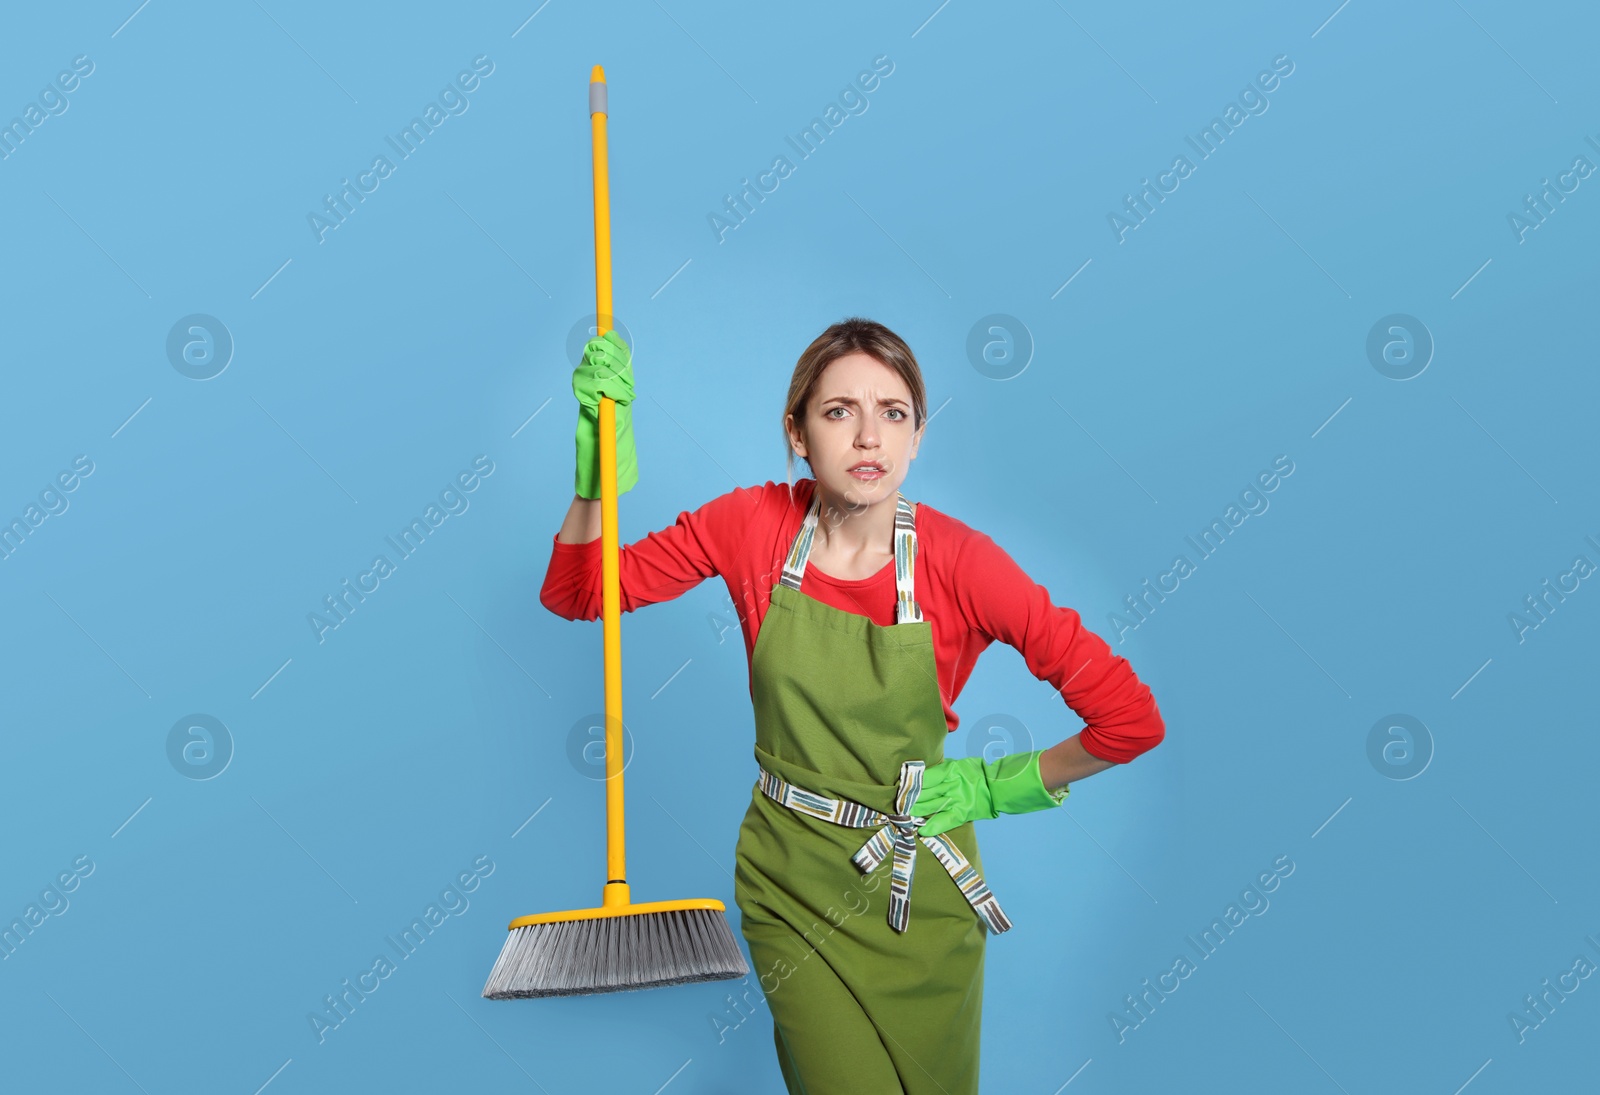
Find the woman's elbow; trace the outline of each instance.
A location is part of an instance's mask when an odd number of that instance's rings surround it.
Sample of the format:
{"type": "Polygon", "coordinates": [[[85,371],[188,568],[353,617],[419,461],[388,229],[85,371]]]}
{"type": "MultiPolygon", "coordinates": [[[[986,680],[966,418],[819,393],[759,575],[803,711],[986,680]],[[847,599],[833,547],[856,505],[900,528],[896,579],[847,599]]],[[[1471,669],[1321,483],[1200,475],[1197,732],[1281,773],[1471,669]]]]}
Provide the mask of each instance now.
{"type": "Polygon", "coordinates": [[[598,613],[593,610],[592,604],[587,606],[569,596],[560,596],[550,590],[541,590],[540,601],[541,605],[552,613],[564,619],[571,621],[595,619],[598,613]]]}
{"type": "Polygon", "coordinates": [[[1159,711],[1152,703],[1151,709],[1147,717],[1137,747],[1140,754],[1148,752],[1161,744],[1165,738],[1165,723],[1159,711]]]}
{"type": "Polygon", "coordinates": [[[1165,737],[1165,725],[1158,711],[1153,710],[1141,723],[1122,726],[1115,742],[1107,742],[1103,751],[1108,754],[1108,759],[1113,759],[1122,764],[1129,763],[1160,745],[1165,737]]]}
{"type": "Polygon", "coordinates": [[[1152,716],[1153,725],[1149,738],[1149,747],[1153,748],[1161,744],[1165,738],[1165,723],[1158,711],[1153,711],[1152,716]]]}
{"type": "Polygon", "coordinates": [[[1153,750],[1165,740],[1165,725],[1158,713],[1153,713],[1144,733],[1133,747],[1136,751],[1135,756],[1140,756],[1153,750]]]}

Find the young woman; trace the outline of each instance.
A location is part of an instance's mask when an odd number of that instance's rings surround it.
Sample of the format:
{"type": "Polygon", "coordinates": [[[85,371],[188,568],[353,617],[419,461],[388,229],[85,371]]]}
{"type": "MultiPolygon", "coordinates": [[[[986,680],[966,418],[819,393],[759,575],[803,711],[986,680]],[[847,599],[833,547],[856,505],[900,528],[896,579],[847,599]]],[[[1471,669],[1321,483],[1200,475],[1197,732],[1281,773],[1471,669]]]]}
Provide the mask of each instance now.
{"type": "MultiPolygon", "coordinates": [[[[1057,606],[990,537],[900,492],[926,427],[926,393],[917,360],[901,338],[879,323],[855,317],[829,327],[799,356],[783,416],[791,481],[732,490],[619,551],[622,611],[675,597],[719,574],[738,607],[749,663],[759,775],[737,841],[735,895],[751,957],[772,1014],[779,1065],[790,1093],[817,1095],[970,1095],[977,1093],[984,948],[987,935],[1011,924],[984,880],[973,820],[1059,807],[1070,783],[1144,753],[1162,740],[1165,726],[1148,689],[1071,608],[1057,606]],[[944,739],[959,723],[953,706],[982,651],[996,638],[1018,649],[1033,675],[1054,685],[1086,726],[1052,748],[1000,757],[944,759],[944,739]],[[791,482],[795,455],[805,460],[815,478],[791,482]]],[[[554,543],[540,601],[565,619],[593,620],[602,613],[597,406],[602,392],[616,401],[619,491],[638,482],[629,408],[634,394],[627,347],[613,331],[588,343],[572,384],[579,401],[577,496],[554,543]]]]}

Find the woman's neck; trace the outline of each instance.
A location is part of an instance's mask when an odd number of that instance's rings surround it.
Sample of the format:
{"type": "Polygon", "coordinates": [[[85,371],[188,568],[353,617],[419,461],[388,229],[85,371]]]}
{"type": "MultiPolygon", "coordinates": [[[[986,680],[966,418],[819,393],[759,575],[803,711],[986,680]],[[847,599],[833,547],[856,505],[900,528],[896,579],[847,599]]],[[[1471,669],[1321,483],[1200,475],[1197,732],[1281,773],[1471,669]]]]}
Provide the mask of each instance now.
{"type": "Polygon", "coordinates": [[[837,558],[852,558],[892,552],[898,492],[866,505],[848,501],[833,494],[818,482],[815,489],[822,496],[815,535],[819,546],[837,558]]]}

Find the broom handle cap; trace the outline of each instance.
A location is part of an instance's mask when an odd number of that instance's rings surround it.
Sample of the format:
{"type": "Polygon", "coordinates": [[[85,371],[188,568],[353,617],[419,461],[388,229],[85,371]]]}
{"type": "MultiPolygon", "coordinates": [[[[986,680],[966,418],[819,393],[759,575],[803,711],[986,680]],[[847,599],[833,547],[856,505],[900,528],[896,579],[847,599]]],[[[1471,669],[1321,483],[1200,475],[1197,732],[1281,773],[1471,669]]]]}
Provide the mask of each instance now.
{"type": "Polygon", "coordinates": [[[607,90],[602,66],[597,64],[592,69],[589,90],[589,102],[591,116],[597,113],[608,114],[607,99],[607,90]]]}

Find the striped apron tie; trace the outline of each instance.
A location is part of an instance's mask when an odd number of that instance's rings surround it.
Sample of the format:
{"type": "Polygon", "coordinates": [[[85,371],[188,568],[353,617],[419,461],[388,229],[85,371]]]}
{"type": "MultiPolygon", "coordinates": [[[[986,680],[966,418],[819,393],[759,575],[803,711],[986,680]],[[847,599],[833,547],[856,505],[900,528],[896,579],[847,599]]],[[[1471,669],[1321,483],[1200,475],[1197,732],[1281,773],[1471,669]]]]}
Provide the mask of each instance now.
{"type": "MultiPolygon", "coordinates": [[[[859,828],[881,826],[851,858],[863,873],[870,873],[893,853],[888,919],[895,931],[905,932],[908,928],[910,895],[916,858],[917,828],[928,819],[908,813],[920,792],[925,762],[919,759],[902,762],[895,800],[896,813],[889,815],[847,799],[834,799],[805,790],[761,767],[757,785],[769,797],[798,812],[841,825],[859,828]]],[[[996,935],[1010,929],[1011,922],[982,878],[956,845],[941,835],[919,837],[937,857],[969,903],[996,935]]]]}

